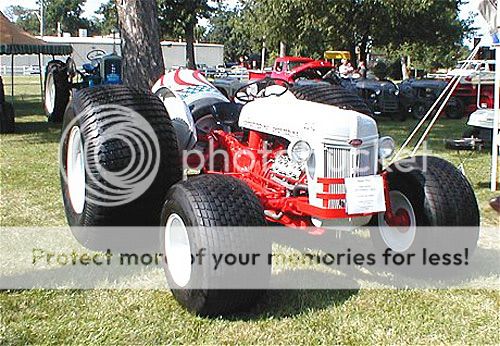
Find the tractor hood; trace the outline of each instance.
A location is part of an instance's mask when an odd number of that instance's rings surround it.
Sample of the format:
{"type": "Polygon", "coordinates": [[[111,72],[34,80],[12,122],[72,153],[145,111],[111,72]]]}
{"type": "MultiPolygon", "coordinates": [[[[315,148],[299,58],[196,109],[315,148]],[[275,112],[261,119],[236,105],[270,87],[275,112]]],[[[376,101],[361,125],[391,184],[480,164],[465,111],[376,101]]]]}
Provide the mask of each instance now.
{"type": "Polygon", "coordinates": [[[397,90],[397,86],[393,83],[390,81],[386,80],[382,81],[379,80],[361,79],[356,82],[356,87],[360,89],[381,90],[397,90]]]}
{"type": "Polygon", "coordinates": [[[351,139],[362,139],[366,142],[378,139],[378,132],[375,120],[368,116],[354,111],[342,109],[337,107],[308,101],[298,100],[289,91],[285,95],[262,98],[249,103],[243,107],[239,122],[240,127],[282,137],[290,141],[304,140],[310,143],[337,142],[341,145],[347,145],[351,139]]]}
{"type": "Polygon", "coordinates": [[[300,73],[307,70],[313,69],[331,69],[334,67],[331,63],[327,61],[323,61],[313,60],[313,61],[305,63],[291,70],[291,72],[295,74],[300,73]]]}

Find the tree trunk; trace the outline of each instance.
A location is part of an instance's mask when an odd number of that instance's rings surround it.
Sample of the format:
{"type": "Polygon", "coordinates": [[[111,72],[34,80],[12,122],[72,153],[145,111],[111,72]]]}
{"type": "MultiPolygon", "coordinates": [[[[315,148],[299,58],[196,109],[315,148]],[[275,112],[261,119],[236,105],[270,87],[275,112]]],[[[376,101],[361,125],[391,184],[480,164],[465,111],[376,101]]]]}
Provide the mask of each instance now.
{"type": "Polygon", "coordinates": [[[147,89],[150,89],[159,77],[163,74],[165,70],[159,35],[159,25],[157,19],[157,6],[155,0],[115,0],[117,4],[121,39],[121,44],[123,59],[123,63],[122,67],[124,83],[129,85],[147,89]]]}
{"type": "Polygon", "coordinates": [[[405,80],[409,78],[408,74],[407,65],[407,60],[405,56],[403,56],[401,57],[402,75],[402,79],[405,80]]]}
{"type": "Polygon", "coordinates": [[[360,61],[365,61],[363,62],[368,63],[367,60],[367,50],[368,42],[368,38],[365,34],[362,39],[359,48],[360,46],[360,53],[359,57],[360,61]]]}
{"type": "Polygon", "coordinates": [[[192,22],[187,24],[185,29],[186,49],[187,68],[193,70],[197,69],[195,57],[195,51],[194,44],[195,38],[194,31],[196,23],[192,22]]]}
{"type": "Polygon", "coordinates": [[[281,41],[280,42],[280,57],[285,57],[287,54],[287,47],[285,42],[281,41]]]}
{"type": "Polygon", "coordinates": [[[353,66],[357,66],[357,59],[356,46],[354,38],[352,41],[353,42],[350,46],[349,50],[351,57],[350,62],[351,62],[353,66]]]}

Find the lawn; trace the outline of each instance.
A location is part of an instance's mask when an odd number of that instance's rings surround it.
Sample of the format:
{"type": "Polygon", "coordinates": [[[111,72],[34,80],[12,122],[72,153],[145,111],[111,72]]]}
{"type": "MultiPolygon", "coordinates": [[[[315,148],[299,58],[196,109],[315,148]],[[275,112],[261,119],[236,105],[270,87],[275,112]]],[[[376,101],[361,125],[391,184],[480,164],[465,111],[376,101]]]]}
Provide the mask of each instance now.
{"type": "MultiPolygon", "coordinates": [[[[168,291],[156,290],[44,290],[4,291],[0,293],[0,344],[64,344],[73,343],[168,344],[172,343],[205,344],[373,344],[425,344],[429,343],[464,344],[500,344],[500,297],[497,290],[360,290],[346,291],[271,291],[260,304],[250,312],[230,318],[207,319],[192,316],[179,307],[168,291]]],[[[38,98],[34,95],[39,88],[33,78],[19,78],[34,84],[17,88],[16,111],[17,134],[0,135],[0,158],[1,172],[0,213],[1,226],[55,226],[66,225],[60,194],[57,157],[60,127],[46,123],[38,98]]],[[[489,191],[489,152],[474,154],[466,163],[466,172],[476,192],[481,209],[482,225],[499,227],[499,218],[488,206],[488,200],[495,195],[489,191]]],[[[457,165],[460,161],[456,153],[444,150],[443,139],[460,136],[466,122],[442,119],[432,133],[429,145],[434,154],[450,160],[457,165]]],[[[414,120],[396,124],[383,118],[380,122],[381,133],[393,136],[400,145],[414,124],[414,120]]]]}

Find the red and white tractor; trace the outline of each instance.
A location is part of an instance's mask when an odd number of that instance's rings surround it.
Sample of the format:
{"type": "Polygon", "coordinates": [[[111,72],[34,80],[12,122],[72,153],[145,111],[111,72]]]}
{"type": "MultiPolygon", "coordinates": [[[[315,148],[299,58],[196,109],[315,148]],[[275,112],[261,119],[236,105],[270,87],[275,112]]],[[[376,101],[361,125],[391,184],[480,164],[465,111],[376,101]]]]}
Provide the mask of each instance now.
{"type": "MultiPolygon", "coordinates": [[[[62,152],[62,185],[65,209],[71,226],[97,226],[162,225],[161,238],[167,281],[175,297],[183,306],[196,313],[212,315],[238,310],[255,302],[261,290],[216,290],[190,289],[199,276],[207,280],[203,267],[191,267],[192,249],[220,249],[227,245],[250,246],[266,242],[262,235],[240,238],[218,233],[218,227],[233,226],[251,227],[278,224],[295,228],[379,225],[370,235],[376,245],[399,252],[408,252],[419,240],[418,226],[479,226],[479,212],[473,189],[461,172],[450,163],[436,157],[410,157],[383,169],[381,162],[393,154],[394,140],[380,136],[376,123],[359,97],[338,86],[316,83],[290,86],[282,80],[265,79],[243,87],[235,96],[241,103],[232,103],[196,71],[180,70],[165,74],[154,86],[151,93],[124,86],[105,86],[77,91],[66,113],[62,152]],[[141,140],[129,149],[126,138],[107,138],[106,129],[117,122],[107,121],[115,113],[101,111],[110,105],[129,109],[128,115],[133,118],[137,112],[146,122],[142,129],[150,127],[158,140],[159,151],[153,154],[151,148],[141,140]],[[134,199],[121,204],[105,203],[114,201],[126,188],[116,182],[117,190],[110,191],[114,181],[106,177],[107,172],[120,172],[128,167],[140,168],[143,157],[137,154],[143,147],[143,156],[151,156],[157,165],[157,173],[134,199]]],[[[233,272],[237,279],[246,282],[252,279],[233,272]]],[[[476,234],[471,237],[474,247],[477,240],[476,234]]]]}

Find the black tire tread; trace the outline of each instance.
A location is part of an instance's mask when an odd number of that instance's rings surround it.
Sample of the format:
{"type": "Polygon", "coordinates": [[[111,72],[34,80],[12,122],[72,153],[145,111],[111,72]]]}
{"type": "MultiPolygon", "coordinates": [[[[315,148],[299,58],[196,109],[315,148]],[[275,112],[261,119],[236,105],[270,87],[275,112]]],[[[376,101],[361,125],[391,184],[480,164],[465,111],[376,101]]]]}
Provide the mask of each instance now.
{"type": "Polygon", "coordinates": [[[429,156],[427,157],[416,157],[414,160],[410,159],[402,165],[411,165],[414,169],[407,173],[394,172],[390,180],[397,179],[405,179],[403,175],[407,175],[413,181],[423,187],[425,194],[424,208],[427,219],[428,226],[478,226],[480,217],[477,201],[472,187],[465,176],[453,165],[449,162],[443,159],[436,157],[429,156]]]}
{"type": "MultiPolygon", "coordinates": [[[[180,154],[178,150],[176,136],[165,108],[159,99],[148,91],[120,85],[111,85],[84,89],[77,91],[67,112],[69,116],[81,114],[80,122],[83,135],[88,146],[92,148],[99,148],[99,164],[112,171],[122,169],[130,163],[131,157],[130,149],[123,143],[119,141],[108,141],[101,144],[99,137],[104,129],[100,126],[100,122],[105,119],[94,108],[107,104],[125,106],[137,112],[150,123],[154,130],[160,145],[160,164],[158,173],[151,186],[137,199],[123,206],[115,207],[108,207],[87,203],[82,220],[78,226],[109,226],[158,225],[160,220],[161,208],[168,189],[182,178],[180,154]]],[[[91,170],[96,163],[89,157],[88,164],[91,169],[87,174],[91,173],[97,181],[105,185],[109,186],[97,170],[91,170]]],[[[105,192],[89,180],[87,183],[94,189],[103,193],[105,192]]]]}
{"type": "MultiPolygon", "coordinates": [[[[213,250],[214,253],[223,253],[231,249],[245,249],[247,244],[255,244],[256,240],[262,243],[263,239],[257,239],[248,232],[234,234],[230,232],[218,232],[212,227],[239,226],[264,226],[266,222],[262,205],[251,189],[243,182],[230,176],[212,174],[199,176],[179,183],[172,187],[167,197],[166,206],[174,199],[184,199],[197,217],[191,226],[202,226],[203,231],[198,233],[200,243],[213,250]]],[[[180,290],[172,289],[174,297],[189,310],[200,315],[215,316],[244,310],[255,304],[262,294],[263,290],[180,290]],[[194,300],[200,302],[200,295],[205,303],[202,308],[190,306],[191,295],[198,297],[194,300]]],[[[169,208],[164,206],[164,213],[169,208]]],[[[166,214],[161,218],[167,218],[166,214]]]]}
{"type": "Polygon", "coordinates": [[[50,122],[59,123],[63,122],[65,111],[67,106],[69,102],[71,86],[68,79],[69,77],[67,72],[66,65],[62,61],[56,60],[51,60],[47,65],[44,90],[46,90],[47,86],[48,75],[52,74],[56,89],[56,94],[54,104],[54,109],[52,113],[45,109],[46,114],[50,122]]]}
{"type": "Polygon", "coordinates": [[[340,108],[356,111],[367,115],[372,116],[373,114],[363,99],[358,95],[340,86],[322,83],[310,84],[302,84],[293,85],[289,90],[299,99],[330,105],[336,106],[340,108]]]}

